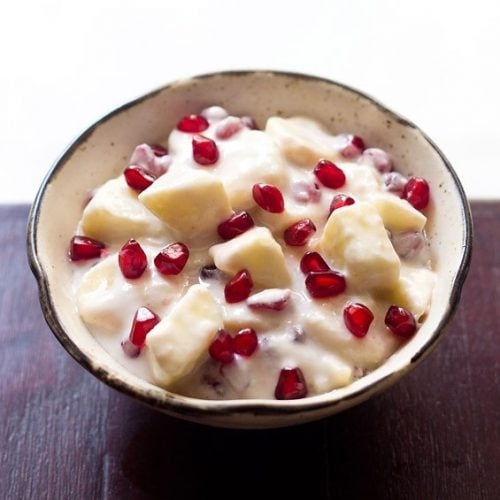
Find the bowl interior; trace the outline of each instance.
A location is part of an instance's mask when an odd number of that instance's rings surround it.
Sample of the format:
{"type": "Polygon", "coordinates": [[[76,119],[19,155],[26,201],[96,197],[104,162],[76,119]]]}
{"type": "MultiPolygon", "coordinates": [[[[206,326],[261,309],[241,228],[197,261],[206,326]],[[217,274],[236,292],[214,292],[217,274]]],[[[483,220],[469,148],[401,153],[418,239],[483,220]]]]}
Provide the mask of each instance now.
{"type": "Polygon", "coordinates": [[[396,380],[435,344],[458,298],[469,260],[470,236],[470,214],[461,186],[441,153],[419,129],[366,96],[339,84],[307,76],[269,72],[234,72],[203,76],[174,83],[122,107],[100,120],[73,143],[49,173],[33,207],[30,225],[30,256],[33,269],[39,280],[43,310],[51,328],[68,351],[83,365],[110,385],[168,413],[186,418],[216,425],[243,427],[268,427],[304,422],[339,411],[368,397],[396,380]],[[70,266],[67,259],[67,247],[90,191],[122,171],[134,147],[141,142],[153,143],[163,141],[182,115],[197,112],[211,104],[219,104],[235,114],[253,116],[261,127],[271,115],[306,115],[318,120],[334,133],[351,132],[361,135],[369,146],[381,147],[390,153],[398,170],[405,174],[425,177],[431,184],[432,202],[427,211],[429,221],[427,230],[431,243],[434,268],[438,277],[428,318],[416,336],[377,370],[349,386],[324,395],[294,402],[260,401],[229,402],[201,401],[174,395],[133,376],[103,350],[82,323],[72,297],[70,266]]]}

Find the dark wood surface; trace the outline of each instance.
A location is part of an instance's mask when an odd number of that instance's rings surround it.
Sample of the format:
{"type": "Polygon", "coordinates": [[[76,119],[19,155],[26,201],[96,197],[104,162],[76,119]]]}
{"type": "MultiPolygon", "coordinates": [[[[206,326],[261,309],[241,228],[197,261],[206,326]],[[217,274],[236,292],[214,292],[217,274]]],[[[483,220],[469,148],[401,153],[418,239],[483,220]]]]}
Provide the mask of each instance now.
{"type": "Polygon", "coordinates": [[[0,499],[63,499],[224,498],[305,498],[500,499],[500,224],[500,203],[474,203],[475,245],[472,266],[460,306],[447,335],[438,348],[422,365],[391,389],[372,400],[329,419],[293,428],[262,431],[221,430],[187,423],[164,416],[105,386],[74,362],[53,337],[40,312],[35,281],[27,265],[25,246],[26,206],[2,206],[0,214],[0,499]]]}

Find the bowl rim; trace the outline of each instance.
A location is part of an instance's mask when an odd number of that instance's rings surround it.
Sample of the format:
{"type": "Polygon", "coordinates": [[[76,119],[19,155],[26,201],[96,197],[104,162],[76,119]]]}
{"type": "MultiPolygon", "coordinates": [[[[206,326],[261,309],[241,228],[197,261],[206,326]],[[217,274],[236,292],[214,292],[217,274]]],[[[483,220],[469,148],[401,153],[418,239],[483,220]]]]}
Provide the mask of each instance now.
{"type": "Polygon", "coordinates": [[[230,70],[212,72],[181,79],[168,83],[114,108],[102,116],[74,139],[55,161],[43,179],[29,212],[27,228],[27,254],[30,267],[37,281],[41,308],[48,325],[57,339],[77,362],[96,377],[115,389],[155,408],[175,416],[196,419],[234,414],[246,414],[255,416],[296,414],[305,411],[333,408],[346,402],[349,407],[364,400],[367,392],[375,394],[398,380],[404,372],[412,369],[432,351],[442,337],[460,299],[461,291],[470,266],[472,252],[473,224],[469,202],[459,179],[449,160],[429,136],[411,121],[392,110],[370,95],[353,87],[331,79],[302,73],[276,70],[230,70]],[[261,399],[249,400],[205,400],[182,396],[158,387],[144,390],[111,374],[82,352],[64,330],[51,297],[49,283],[38,254],[38,222],[46,191],[52,180],[81,144],[87,140],[100,125],[126,110],[170,88],[191,82],[221,76],[245,77],[256,74],[284,77],[333,85],[365,99],[397,122],[413,129],[421,135],[437,153],[451,176],[459,197],[464,225],[461,260],[453,280],[447,306],[437,326],[431,336],[411,358],[408,362],[394,369],[390,374],[376,378],[369,384],[341,397],[332,396],[332,392],[297,400],[281,401],[261,399]],[[160,399],[158,391],[163,395],[160,399]]]}

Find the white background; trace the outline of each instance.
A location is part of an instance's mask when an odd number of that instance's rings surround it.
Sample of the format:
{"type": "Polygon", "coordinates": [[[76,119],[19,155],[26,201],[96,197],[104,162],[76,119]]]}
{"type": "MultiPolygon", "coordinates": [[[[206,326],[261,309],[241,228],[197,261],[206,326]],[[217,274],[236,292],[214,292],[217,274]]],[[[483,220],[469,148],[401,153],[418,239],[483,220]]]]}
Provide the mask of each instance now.
{"type": "Polygon", "coordinates": [[[496,0],[478,0],[474,2],[428,0],[406,1],[304,0],[300,1],[222,0],[161,0],[124,1],[18,0],[1,4],[0,16],[0,202],[30,202],[49,167],[68,143],[87,126],[114,107],[160,85],[179,78],[222,69],[278,69],[304,72],[335,79],[363,90],[417,123],[440,145],[455,167],[470,198],[499,198],[500,165],[497,149],[500,145],[500,2],[496,0]]]}

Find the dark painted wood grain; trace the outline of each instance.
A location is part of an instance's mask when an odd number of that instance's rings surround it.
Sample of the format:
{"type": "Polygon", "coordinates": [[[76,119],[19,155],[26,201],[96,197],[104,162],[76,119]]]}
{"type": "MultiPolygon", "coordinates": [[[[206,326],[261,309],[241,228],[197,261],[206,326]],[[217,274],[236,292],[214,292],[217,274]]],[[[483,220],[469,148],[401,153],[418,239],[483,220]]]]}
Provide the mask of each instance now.
{"type": "Polygon", "coordinates": [[[445,338],[434,354],[402,381],[379,397],[329,419],[300,427],[267,431],[238,431],[207,428],[165,417],[108,388],[82,369],[63,350],[45,324],[40,311],[35,283],[25,258],[25,229],[28,207],[0,207],[0,499],[36,498],[41,499],[250,498],[301,498],[500,499],[500,311],[500,203],[474,203],[473,208],[476,236],[472,267],[460,307],[445,338]]]}

